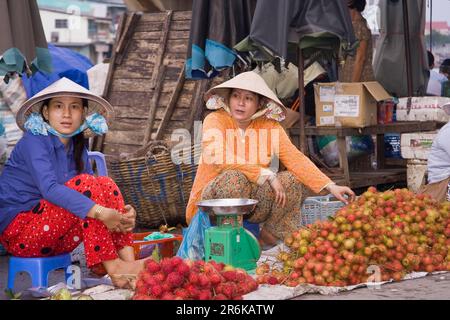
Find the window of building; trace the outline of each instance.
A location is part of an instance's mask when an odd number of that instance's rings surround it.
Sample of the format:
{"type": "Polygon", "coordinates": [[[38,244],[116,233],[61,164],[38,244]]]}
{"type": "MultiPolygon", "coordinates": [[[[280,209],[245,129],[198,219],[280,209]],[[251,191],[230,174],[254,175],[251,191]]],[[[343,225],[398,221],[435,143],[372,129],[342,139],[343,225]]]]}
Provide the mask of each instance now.
{"type": "Polygon", "coordinates": [[[90,38],[94,38],[97,34],[98,30],[98,27],[96,22],[97,21],[89,19],[91,20],[88,20],[88,35],[90,38]]]}
{"type": "Polygon", "coordinates": [[[55,31],[57,32],[51,32],[51,41],[52,43],[56,43],[59,42],[59,32],[55,31]]]}
{"type": "Polygon", "coordinates": [[[67,29],[68,27],[68,20],[66,19],[55,19],[55,28],[60,29],[67,29]]]}

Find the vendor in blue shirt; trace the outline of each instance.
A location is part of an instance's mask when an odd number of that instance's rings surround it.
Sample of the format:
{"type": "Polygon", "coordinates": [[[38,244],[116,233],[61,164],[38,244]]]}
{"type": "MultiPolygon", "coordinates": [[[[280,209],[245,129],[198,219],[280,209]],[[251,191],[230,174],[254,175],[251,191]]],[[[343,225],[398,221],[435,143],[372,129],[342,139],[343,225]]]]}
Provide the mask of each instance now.
{"type": "Polygon", "coordinates": [[[62,78],[37,94],[23,104],[17,115],[17,124],[25,133],[12,152],[0,177],[0,242],[12,256],[25,257],[41,257],[58,255],[70,252],[83,241],[88,268],[102,264],[116,286],[123,287],[130,285],[130,279],[144,268],[144,260],[135,260],[132,244],[132,230],[135,225],[136,211],[130,206],[125,204],[117,185],[108,177],[94,177],[87,155],[86,136],[94,134],[100,135],[106,133],[113,114],[112,106],[105,100],[66,78],[62,78]]]}

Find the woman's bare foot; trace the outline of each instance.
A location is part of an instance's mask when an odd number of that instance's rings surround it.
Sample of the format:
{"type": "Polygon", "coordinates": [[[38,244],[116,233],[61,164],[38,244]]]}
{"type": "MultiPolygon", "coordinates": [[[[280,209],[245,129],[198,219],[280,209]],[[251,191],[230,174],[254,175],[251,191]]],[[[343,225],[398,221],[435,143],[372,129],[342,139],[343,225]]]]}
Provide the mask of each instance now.
{"type": "Polygon", "coordinates": [[[134,261],[125,261],[119,258],[112,260],[104,261],[103,264],[108,274],[111,278],[112,283],[117,287],[122,288],[126,288],[133,289],[136,280],[139,273],[144,270],[145,264],[145,259],[138,260],[134,261]]]}
{"type": "Polygon", "coordinates": [[[278,244],[279,240],[279,239],[274,236],[269,232],[263,228],[262,228],[260,232],[258,240],[261,247],[263,248],[272,247],[278,244]]]}
{"type": "Polygon", "coordinates": [[[134,250],[134,248],[130,246],[126,246],[124,247],[118,251],[119,258],[123,260],[124,261],[134,261],[136,260],[134,250]]]}

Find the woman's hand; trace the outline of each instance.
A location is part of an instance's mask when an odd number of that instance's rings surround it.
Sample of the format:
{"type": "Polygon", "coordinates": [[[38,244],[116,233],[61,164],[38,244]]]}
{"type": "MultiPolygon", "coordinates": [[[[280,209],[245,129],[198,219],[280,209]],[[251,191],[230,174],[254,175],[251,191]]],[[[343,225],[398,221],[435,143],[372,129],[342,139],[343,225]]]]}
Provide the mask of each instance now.
{"type": "Polygon", "coordinates": [[[327,186],[327,190],[334,196],[339,200],[346,204],[355,200],[355,193],[349,188],[345,186],[339,186],[335,184],[334,184],[327,186]],[[349,198],[349,200],[344,197],[346,194],[349,198]]]}
{"type": "Polygon", "coordinates": [[[122,224],[122,230],[124,230],[126,232],[130,232],[134,229],[135,225],[136,217],[136,212],[134,208],[130,205],[126,205],[125,207],[126,213],[121,215],[126,219],[122,219],[121,226],[122,224]]]}
{"type": "Polygon", "coordinates": [[[125,226],[129,222],[129,218],[125,217],[125,215],[121,213],[114,209],[108,208],[105,207],[102,211],[98,218],[101,221],[105,224],[108,229],[108,230],[118,232],[125,232],[125,231],[124,224],[125,226]]]}
{"type": "Polygon", "coordinates": [[[276,176],[269,181],[270,185],[272,188],[275,194],[275,203],[283,208],[285,207],[286,203],[286,194],[284,188],[278,178],[276,176]]]}

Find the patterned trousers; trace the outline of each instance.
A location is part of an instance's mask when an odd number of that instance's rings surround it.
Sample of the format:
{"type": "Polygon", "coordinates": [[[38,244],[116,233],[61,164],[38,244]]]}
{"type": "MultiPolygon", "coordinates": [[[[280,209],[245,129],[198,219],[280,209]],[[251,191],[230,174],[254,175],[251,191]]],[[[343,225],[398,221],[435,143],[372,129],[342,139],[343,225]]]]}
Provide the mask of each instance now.
{"type": "MultiPolygon", "coordinates": [[[[41,200],[34,208],[26,212],[19,213],[0,236],[0,241],[8,252],[17,257],[41,257],[58,255],[71,252],[83,241],[84,243],[87,267],[91,267],[104,261],[116,259],[118,256],[117,251],[126,246],[132,246],[132,233],[110,232],[105,225],[99,220],[91,218],[82,219],[68,211],[45,200],[41,200]]],[[[124,200],[117,186],[110,177],[97,177],[83,173],[66,182],[66,186],[79,192],[90,198],[96,203],[105,207],[112,208],[124,214],[124,200]]]]}

